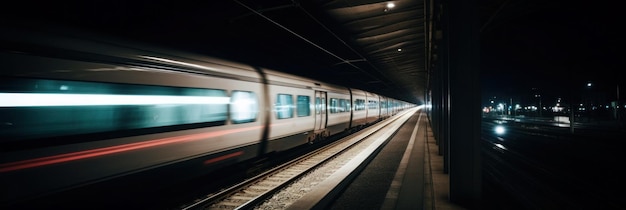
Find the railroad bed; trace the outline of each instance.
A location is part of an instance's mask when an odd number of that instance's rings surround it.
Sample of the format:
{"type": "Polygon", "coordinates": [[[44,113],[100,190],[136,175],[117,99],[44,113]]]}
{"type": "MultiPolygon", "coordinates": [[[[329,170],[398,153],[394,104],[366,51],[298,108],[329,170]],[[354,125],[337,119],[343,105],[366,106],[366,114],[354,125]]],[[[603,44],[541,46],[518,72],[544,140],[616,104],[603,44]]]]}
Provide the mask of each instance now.
{"type": "Polygon", "coordinates": [[[242,182],[229,188],[189,203],[182,209],[308,209],[326,206],[369,162],[395,133],[418,109],[409,109],[376,124],[295,159],[242,182]]]}

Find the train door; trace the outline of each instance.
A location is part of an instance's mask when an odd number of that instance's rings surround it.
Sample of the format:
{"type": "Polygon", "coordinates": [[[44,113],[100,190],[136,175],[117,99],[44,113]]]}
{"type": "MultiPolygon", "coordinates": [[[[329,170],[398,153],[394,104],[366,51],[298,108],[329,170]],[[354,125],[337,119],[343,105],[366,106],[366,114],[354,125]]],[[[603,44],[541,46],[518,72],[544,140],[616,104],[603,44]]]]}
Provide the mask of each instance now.
{"type": "Polygon", "coordinates": [[[315,131],[325,130],[327,123],[326,102],[326,98],[327,93],[322,91],[315,91],[315,131]]]}

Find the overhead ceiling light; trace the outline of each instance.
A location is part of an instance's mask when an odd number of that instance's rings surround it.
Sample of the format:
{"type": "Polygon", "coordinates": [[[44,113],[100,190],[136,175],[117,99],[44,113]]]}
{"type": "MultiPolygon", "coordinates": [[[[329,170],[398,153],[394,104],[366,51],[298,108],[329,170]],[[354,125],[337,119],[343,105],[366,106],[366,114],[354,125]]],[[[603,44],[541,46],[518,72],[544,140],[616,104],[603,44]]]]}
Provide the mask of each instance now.
{"type": "Polygon", "coordinates": [[[398,48],[397,51],[400,52],[403,50],[400,48],[398,48]]]}
{"type": "Polygon", "coordinates": [[[392,2],[388,2],[386,6],[388,8],[386,9],[391,9],[395,7],[395,4],[392,2]]]}

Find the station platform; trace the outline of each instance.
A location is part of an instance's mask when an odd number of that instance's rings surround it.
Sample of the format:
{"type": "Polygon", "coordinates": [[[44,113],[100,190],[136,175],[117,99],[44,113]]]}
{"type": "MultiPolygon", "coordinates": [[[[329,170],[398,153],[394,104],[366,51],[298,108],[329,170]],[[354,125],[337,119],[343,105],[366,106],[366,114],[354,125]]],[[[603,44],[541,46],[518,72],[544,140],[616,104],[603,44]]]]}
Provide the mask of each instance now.
{"type": "Polygon", "coordinates": [[[328,209],[336,210],[341,209],[444,209],[449,210],[466,209],[450,202],[448,198],[449,181],[448,174],[443,173],[443,157],[438,154],[438,147],[433,136],[428,117],[425,112],[417,111],[411,117],[386,144],[380,152],[351,183],[331,205],[328,209]]]}

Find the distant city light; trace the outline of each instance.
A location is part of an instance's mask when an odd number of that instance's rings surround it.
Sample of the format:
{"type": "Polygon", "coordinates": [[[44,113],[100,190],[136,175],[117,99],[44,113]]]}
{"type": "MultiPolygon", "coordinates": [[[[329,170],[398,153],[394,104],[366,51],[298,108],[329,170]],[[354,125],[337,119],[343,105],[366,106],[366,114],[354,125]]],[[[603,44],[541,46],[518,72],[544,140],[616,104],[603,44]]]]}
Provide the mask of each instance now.
{"type": "Polygon", "coordinates": [[[494,130],[497,135],[501,135],[505,133],[505,129],[504,126],[500,125],[499,125],[495,127],[494,130]]]}
{"type": "Polygon", "coordinates": [[[398,48],[397,51],[400,52],[403,50],[400,48],[398,48]]]}

